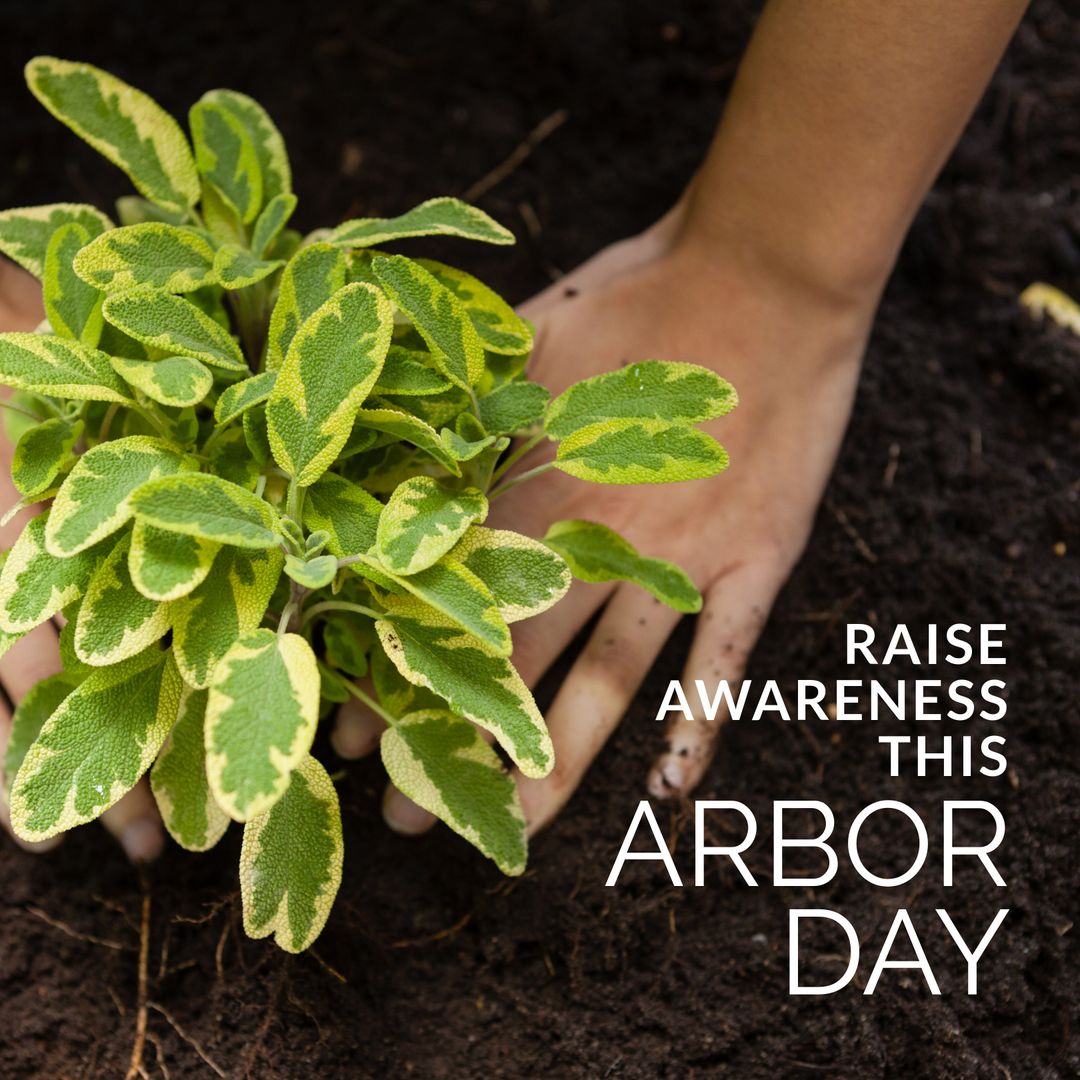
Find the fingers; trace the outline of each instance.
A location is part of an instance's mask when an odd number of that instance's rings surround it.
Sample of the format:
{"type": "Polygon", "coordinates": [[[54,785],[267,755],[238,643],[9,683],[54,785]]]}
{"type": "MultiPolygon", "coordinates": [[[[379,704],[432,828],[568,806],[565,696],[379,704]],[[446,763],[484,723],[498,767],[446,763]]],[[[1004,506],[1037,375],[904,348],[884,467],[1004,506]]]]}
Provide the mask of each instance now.
{"type": "Polygon", "coordinates": [[[720,728],[729,715],[722,705],[711,720],[706,714],[695,686],[696,679],[702,681],[710,698],[715,694],[720,680],[728,681],[732,696],[736,695],[750,654],[767,619],[769,611],[786,574],[756,565],[750,568],[736,570],[721,579],[708,591],[681,682],[694,719],[679,712],[673,713],[667,732],[668,748],[654,763],[647,780],[648,793],[658,798],[687,795],[698,784],[714,754],[720,728]]]}
{"type": "Polygon", "coordinates": [[[558,812],[576,789],[589,765],[621,719],[641,683],[681,616],[641,590],[628,586],[618,589],[559,691],[547,719],[556,752],[555,769],[544,779],[530,780],[516,775],[530,835],[544,827],[558,812]]]}
{"type": "MultiPolygon", "coordinates": [[[[355,759],[364,757],[374,751],[386,726],[385,721],[357,699],[351,697],[348,701],[341,704],[338,708],[330,738],[332,749],[343,759],[355,759]]],[[[376,696],[374,686],[369,676],[357,681],[358,686],[370,696],[376,696]]]]}
{"type": "Polygon", "coordinates": [[[62,669],[56,630],[51,623],[46,622],[33,629],[13,645],[0,660],[0,680],[11,701],[16,705],[40,680],[59,673],[62,669]]]}
{"type": "Polygon", "coordinates": [[[128,858],[134,863],[151,862],[159,856],[164,846],[164,835],[158,811],[145,777],[118,802],[102,814],[101,820],[106,829],[117,839],[128,858]]]}

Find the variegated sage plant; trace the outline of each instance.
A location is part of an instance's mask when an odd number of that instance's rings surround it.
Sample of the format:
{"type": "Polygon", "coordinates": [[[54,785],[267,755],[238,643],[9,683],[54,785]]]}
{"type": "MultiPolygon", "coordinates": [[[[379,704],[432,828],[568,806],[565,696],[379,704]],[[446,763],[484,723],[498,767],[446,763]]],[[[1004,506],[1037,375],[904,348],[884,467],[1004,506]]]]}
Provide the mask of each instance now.
{"type": "Polygon", "coordinates": [[[526,835],[515,786],[483,729],[526,777],[542,777],[553,768],[553,746],[535,701],[512,665],[510,625],[557,604],[572,580],[636,582],[679,611],[696,612],[701,598],[684,572],[647,557],[599,523],[561,521],[542,540],[483,526],[491,500],[525,478],[511,468],[545,439],[558,445],[550,467],[597,484],[655,483],[712,476],[728,464],[725,451],[696,425],[729,411],[737,400],[731,387],[707,368],[649,360],[579,383],[555,399],[525,376],[533,329],[488,287],[458,268],[382,250],[407,238],[436,235],[509,245],[513,235],[484,213],[453,198],[434,198],[397,217],[358,219],[302,237],[287,226],[297,204],[282,136],[259,104],[232,90],[209,91],[190,109],[189,135],[147,95],[86,64],[38,56],[25,69],[30,90],[50,112],[126,173],[140,194],[118,200],[119,226],[94,206],[64,203],[0,213],[0,249],[42,281],[47,321],[34,333],[0,333],[0,381],[13,389],[4,418],[15,447],[11,476],[25,506],[48,502],[5,555],[0,580],[0,649],[59,614],[64,672],[41,682],[18,706],[4,766],[13,827],[24,840],[41,840],[96,818],[148,772],[165,827],[184,849],[208,850],[235,820],[244,824],[240,872],[246,932],[299,952],[318,936],[339,886],[344,845],[335,784],[310,752],[319,720],[354,694],[387,720],[381,756],[392,782],[513,875],[526,866],[526,835]],[[355,685],[370,672],[376,697],[355,685]]]}

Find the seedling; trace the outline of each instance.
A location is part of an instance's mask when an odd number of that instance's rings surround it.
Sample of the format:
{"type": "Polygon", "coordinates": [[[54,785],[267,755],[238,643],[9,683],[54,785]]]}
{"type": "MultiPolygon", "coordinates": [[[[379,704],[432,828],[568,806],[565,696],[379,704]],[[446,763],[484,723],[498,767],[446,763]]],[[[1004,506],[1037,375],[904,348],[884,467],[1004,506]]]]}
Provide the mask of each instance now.
{"type": "Polygon", "coordinates": [[[557,604],[572,580],[636,582],[679,611],[698,611],[701,597],[685,574],[670,563],[645,558],[601,524],[563,520],[542,540],[484,526],[491,501],[551,468],[597,484],[656,483],[712,476],[727,467],[727,454],[698,424],[728,412],[737,400],[731,387],[707,368],[649,360],[579,383],[555,399],[524,375],[533,329],[487,286],[455,267],[383,250],[401,240],[436,235],[509,245],[513,235],[488,215],[453,198],[434,198],[397,217],[356,219],[303,237],[287,226],[296,205],[283,138],[260,105],[236,91],[211,90],[190,111],[190,136],[148,96],[92,66],[39,56],[25,69],[30,90],[48,110],[125,172],[141,195],[118,201],[119,227],[95,206],[61,203],[0,213],[0,249],[42,280],[48,321],[35,333],[0,333],[0,381],[15,389],[6,415],[21,506],[51,501],[6,554],[0,578],[1,649],[61,613],[64,673],[40,682],[18,707],[5,763],[13,828],[25,840],[41,840],[96,818],[148,772],[165,827],[186,850],[208,850],[235,820],[244,824],[240,874],[246,931],[295,952],[307,948],[322,928],[342,877],[342,831],[335,785],[310,751],[319,721],[352,694],[386,719],[381,756],[392,782],[513,876],[526,866],[526,836],[515,785],[483,730],[527,777],[546,776],[555,761],[544,719],[511,662],[511,625],[557,604]],[[521,474],[513,467],[546,439],[558,447],[552,461],[521,474]],[[369,673],[375,697],[355,684],[369,673]]]}

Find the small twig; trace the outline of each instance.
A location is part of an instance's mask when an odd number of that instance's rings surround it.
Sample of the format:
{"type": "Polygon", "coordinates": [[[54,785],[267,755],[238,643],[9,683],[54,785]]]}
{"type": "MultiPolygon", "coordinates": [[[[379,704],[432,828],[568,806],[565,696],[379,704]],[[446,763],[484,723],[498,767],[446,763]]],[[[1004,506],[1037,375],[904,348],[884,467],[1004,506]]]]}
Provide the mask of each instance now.
{"type": "Polygon", "coordinates": [[[857,551],[867,562],[875,565],[878,561],[878,557],[859,533],[842,509],[830,500],[826,500],[826,505],[857,551]]]}
{"type": "Polygon", "coordinates": [[[328,973],[340,982],[347,985],[348,980],[345,976],[326,961],[312,948],[309,948],[308,952],[328,973]]]}
{"type": "Polygon", "coordinates": [[[132,946],[119,942],[78,931],[67,924],[51,916],[39,908],[27,905],[26,912],[74,939],[119,951],[130,951],[132,946]]]}
{"type": "Polygon", "coordinates": [[[894,483],[900,460],[901,448],[899,443],[894,442],[890,444],[888,454],[888,460],[883,477],[883,487],[886,489],[891,489],[894,483]]]}
{"type": "Polygon", "coordinates": [[[137,1076],[145,1076],[143,1057],[147,1032],[148,958],[149,954],[150,932],[151,897],[148,885],[144,879],[141,911],[136,1024],[135,1041],[126,1080],[133,1080],[137,1076]]]}
{"type": "Polygon", "coordinates": [[[224,1078],[227,1074],[209,1055],[197,1039],[188,1034],[171,1013],[168,1009],[158,1003],[150,1001],[147,1005],[163,1016],[180,1039],[190,1046],[209,1068],[218,1076],[224,1078]]]}
{"type": "Polygon", "coordinates": [[[514,149],[504,160],[468,188],[463,197],[466,202],[475,202],[518,169],[539,145],[567,121],[569,114],[565,108],[560,108],[541,121],[514,149]]]}
{"type": "Polygon", "coordinates": [[[472,912],[468,912],[452,926],[421,938],[399,940],[390,944],[390,948],[399,949],[422,946],[453,938],[471,921],[472,912]]]}

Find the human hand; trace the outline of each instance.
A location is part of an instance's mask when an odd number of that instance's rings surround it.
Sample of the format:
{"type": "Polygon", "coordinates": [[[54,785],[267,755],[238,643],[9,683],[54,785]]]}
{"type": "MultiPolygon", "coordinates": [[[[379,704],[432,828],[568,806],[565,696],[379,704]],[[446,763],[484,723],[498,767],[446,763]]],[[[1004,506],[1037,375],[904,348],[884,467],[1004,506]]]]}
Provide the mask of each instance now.
{"type": "MultiPolygon", "coordinates": [[[[681,207],[648,232],[607,249],[524,306],[521,312],[535,322],[538,336],[528,375],[557,394],[573,382],[647,357],[692,362],[713,368],[735,386],[741,402],[734,413],[707,427],[731,452],[731,469],[718,477],[663,487],[587,485],[554,470],[495,501],[488,524],[542,537],[553,520],[594,519],[619,531],[646,556],[670,559],[689,572],[705,598],[682,679],[737,684],[774,600],[804,547],[848,419],[878,290],[869,287],[863,299],[841,297],[736,252],[713,254],[685,234],[681,207]]],[[[556,754],[554,772],[539,781],[517,776],[530,833],[544,827],[564,805],[627,708],[680,616],[634,585],[575,583],[563,603],[514,628],[514,664],[531,687],[601,606],[599,622],[562,685],[547,716],[556,754]]],[[[722,715],[705,721],[691,692],[695,720],[676,715],[668,731],[668,745],[648,774],[648,791],[658,798],[687,795],[700,780],[714,752],[722,715]]],[[[356,701],[342,707],[332,742],[343,757],[361,756],[375,748],[384,724],[356,701]]],[[[383,808],[390,827],[407,834],[422,831],[435,819],[390,787],[383,808]]],[[[529,469],[554,452],[549,444],[521,462],[519,470],[529,469]]]]}
{"type": "MultiPolygon", "coordinates": [[[[52,622],[45,622],[16,642],[0,660],[0,764],[6,748],[11,728],[11,710],[37,682],[61,670],[57,630],[52,622]]],[[[137,862],[150,861],[159,855],[165,840],[153,798],[145,779],[102,815],[102,823],[119,841],[130,859],[137,862]]],[[[39,284],[28,274],[0,258],[0,330],[33,330],[44,317],[39,284]]],[[[20,496],[9,478],[13,448],[7,437],[0,433],[0,514],[18,502],[20,496]]],[[[6,785],[0,783],[0,822],[20,846],[31,851],[47,851],[60,844],[60,835],[39,843],[26,843],[11,833],[8,807],[3,794],[6,785]]],[[[0,531],[0,551],[9,549],[27,523],[42,508],[32,507],[21,512],[0,531]]]]}

